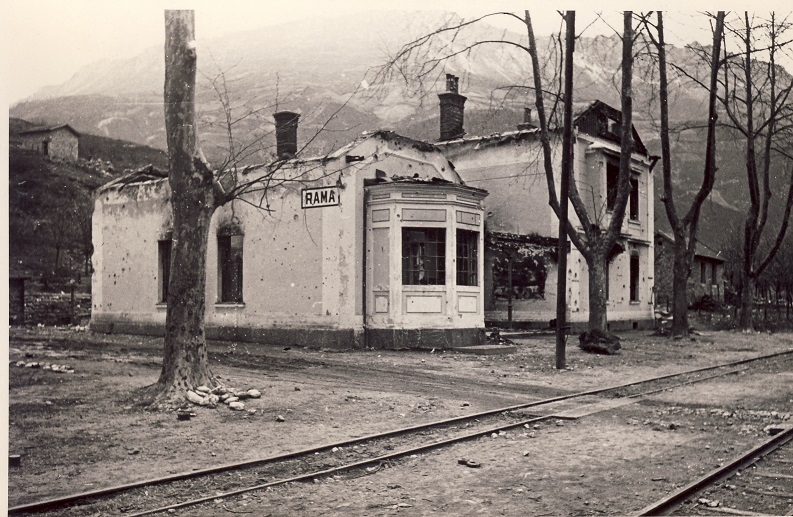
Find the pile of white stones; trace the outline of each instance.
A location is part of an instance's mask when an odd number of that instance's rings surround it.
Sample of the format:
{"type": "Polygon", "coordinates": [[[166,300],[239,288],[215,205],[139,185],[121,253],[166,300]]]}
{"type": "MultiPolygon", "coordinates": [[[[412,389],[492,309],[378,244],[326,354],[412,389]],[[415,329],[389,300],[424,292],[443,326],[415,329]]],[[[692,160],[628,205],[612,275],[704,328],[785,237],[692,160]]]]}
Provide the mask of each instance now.
{"type": "Polygon", "coordinates": [[[241,401],[247,399],[257,399],[261,397],[261,392],[255,389],[241,390],[221,386],[211,389],[206,386],[200,386],[192,390],[188,390],[187,395],[187,399],[191,402],[197,405],[214,408],[221,403],[225,403],[231,410],[241,411],[245,410],[245,403],[241,401]]]}
{"type": "Polygon", "coordinates": [[[59,373],[73,373],[76,371],[71,366],[63,364],[64,365],[35,362],[15,361],[11,361],[10,366],[14,367],[50,370],[59,373]]]}

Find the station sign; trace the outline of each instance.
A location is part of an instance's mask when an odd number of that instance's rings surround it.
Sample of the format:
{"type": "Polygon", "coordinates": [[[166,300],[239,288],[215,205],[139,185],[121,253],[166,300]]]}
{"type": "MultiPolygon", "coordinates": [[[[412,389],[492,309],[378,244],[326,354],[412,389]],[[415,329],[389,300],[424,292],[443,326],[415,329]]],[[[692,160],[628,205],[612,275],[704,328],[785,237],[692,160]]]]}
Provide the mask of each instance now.
{"type": "Polygon", "coordinates": [[[339,186],[328,186],[324,187],[303,189],[301,192],[301,209],[311,208],[333,206],[338,206],[340,201],[339,190],[339,186]]]}

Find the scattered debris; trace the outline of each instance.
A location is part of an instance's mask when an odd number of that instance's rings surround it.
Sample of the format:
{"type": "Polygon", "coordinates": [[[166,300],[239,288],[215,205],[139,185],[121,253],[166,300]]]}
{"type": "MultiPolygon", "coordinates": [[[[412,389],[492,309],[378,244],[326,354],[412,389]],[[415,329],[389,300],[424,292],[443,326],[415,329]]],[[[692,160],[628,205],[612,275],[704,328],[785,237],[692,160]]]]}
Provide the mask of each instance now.
{"type": "MultiPolygon", "coordinates": [[[[275,422],[284,422],[285,420],[285,419],[282,415],[278,415],[275,420],[277,421],[275,422]]],[[[333,452],[335,452],[334,450],[333,452]]]]}
{"type": "Polygon", "coordinates": [[[53,364],[36,362],[14,361],[10,361],[8,366],[13,367],[35,369],[39,369],[51,371],[58,373],[75,373],[75,370],[71,366],[64,364],[61,365],[57,364],[53,364]]]}
{"type": "Polygon", "coordinates": [[[458,459],[458,464],[466,466],[470,468],[478,468],[482,465],[481,464],[475,461],[470,460],[466,459],[458,459]]]}

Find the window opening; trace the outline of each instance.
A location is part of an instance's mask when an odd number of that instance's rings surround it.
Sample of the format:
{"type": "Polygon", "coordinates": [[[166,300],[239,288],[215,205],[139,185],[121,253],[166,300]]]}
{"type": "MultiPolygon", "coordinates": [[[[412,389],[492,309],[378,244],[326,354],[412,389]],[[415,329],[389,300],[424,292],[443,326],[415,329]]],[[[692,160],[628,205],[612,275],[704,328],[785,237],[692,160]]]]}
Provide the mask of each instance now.
{"type": "Polygon", "coordinates": [[[470,286],[478,286],[478,250],[479,232],[459,229],[457,231],[457,285],[470,286]]]}
{"type": "Polygon", "coordinates": [[[630,301],[639,301],[639,255],[631,255],[630,260],[630,301]]]}
{"type": "Polygon", "coordinates": [[[402,273],[403,285],[445,285],[445,243],[446,239],[445,228],[416,228],[404,227],[402,231],[402,273]]]}
{"type": "Polygon", "coordinates": [[[638,221],[639,217],[639,184],[638,179],[631,179],[630,184],[631,188],[629,204],[629,216],[630,220],[638,221]]]}
{"type": "Polygon", "coordinates": [[[218,247],[220,286],[220,302],[231,303],[242,303],[243,245],[243,235],[218,236],[218,247]]]}
{"type": "Polygon", "coordinates": [[[609,159],[607,162],[607,210],[613,210],[616,199],[619,175],[619,164],[609,159]]]}

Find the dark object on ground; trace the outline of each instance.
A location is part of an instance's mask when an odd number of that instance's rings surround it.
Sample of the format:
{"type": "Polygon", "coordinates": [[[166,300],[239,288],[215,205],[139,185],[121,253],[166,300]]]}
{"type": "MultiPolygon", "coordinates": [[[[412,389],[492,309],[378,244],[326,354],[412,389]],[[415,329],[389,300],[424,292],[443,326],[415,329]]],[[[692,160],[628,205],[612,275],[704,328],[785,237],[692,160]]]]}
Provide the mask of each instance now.
{"type": "Polygon", "coordinates": [[[9,467],[20,467],[21,465],[21,456],[19,455],[9,455],[9,467]]]}
{"type": "Polygon", "coordinates": [[[480,463],[470,460],[464,459],[460,459],[459,461],[458,459],[458,464],[466,466],[470,468],[478,468],[482,465],[480,463]]]}
{"type": "Polygon", "coordinates": [[[598,329],[591,329],[579,335],[579,346],[583,351],[598,354],[613,355],[619,353],[621,346],[619,337],[608,332],[598,329]]]}
{"type": "Polygon", "coordinates": [[[502,337],[500,333],[500,329],[497,328],[492,331],[488,337],[488,344],[492,344],[503,345],[503,344],[510,345],[514,344],[514,342],[508,338],[502,337]]]}

